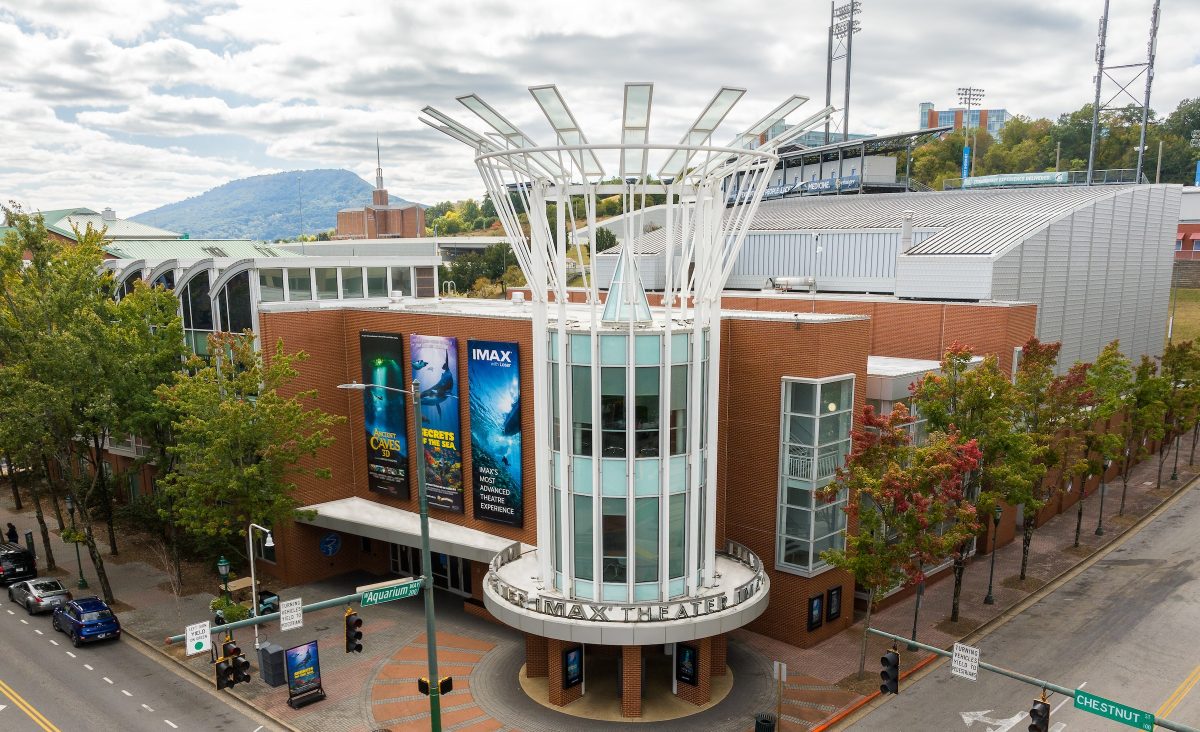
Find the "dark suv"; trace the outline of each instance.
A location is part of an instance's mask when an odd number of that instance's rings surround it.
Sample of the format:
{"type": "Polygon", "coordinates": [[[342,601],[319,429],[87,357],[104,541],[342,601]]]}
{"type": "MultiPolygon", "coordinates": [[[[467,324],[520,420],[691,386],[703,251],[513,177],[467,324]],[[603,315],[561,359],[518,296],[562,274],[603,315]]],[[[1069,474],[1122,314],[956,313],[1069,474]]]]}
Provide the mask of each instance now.
{"type": "Polygon", "coordinates": [[[26,549],[15,543],[0,543],[0,585],[8,585],[19,580],[34,579],[37,575],[36,558],[26,549]]]}

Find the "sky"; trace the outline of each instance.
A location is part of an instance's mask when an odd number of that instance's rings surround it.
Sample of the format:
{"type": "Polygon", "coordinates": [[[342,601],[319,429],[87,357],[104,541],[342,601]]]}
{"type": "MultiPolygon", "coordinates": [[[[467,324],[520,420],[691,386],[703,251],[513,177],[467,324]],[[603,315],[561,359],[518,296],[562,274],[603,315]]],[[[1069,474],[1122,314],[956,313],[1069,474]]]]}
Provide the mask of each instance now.
{"type": "MultiPolygon", "coordinates": [[[[795,117],[811,115],[823,103],[829,3],[821,1],[566,2],[455,0],[360,3],[292,0],[0,0],[0,201],[17,201],[29,209],[112,206],[122,218],[199,193],[233,179],[287,170],[344,167],[373,182],[376,134],[380,138],[386,187],[395,195],[425,203],[482,196],[483,188],[469,149],[418,122],[420,108],[430,104],[482,132],[483,124],[454,98],[474,91],[544,145],[554,139],[527,90],[529,86],[556,83],[592,142],[617,141],[624,82],[655,82],[651,140],[673,144],[722,84],[749,90],[715,138],[719,145],[794,92],[813,98],[795,117]]],[[[1096,31],[1102,0],[862,0],[861,29],[854,42],[849,128],[853,132],[895,132],[916,129],[920,101],[955,107],[955,88],[969,85],[985,89],[984,105],[1040,118],[1076,109],[1092,100],[1096,31]]],[[[1164,116],[1187,96],[1200,96],[1200,1],[1163,0],[1152,108],[1164,116]]],[[[1152,0],[1111,0],[1108,63],[1144,62],[1152,0]]],[[[842,78],[835,66],[834,103],[841,108],[842,78]]]]}

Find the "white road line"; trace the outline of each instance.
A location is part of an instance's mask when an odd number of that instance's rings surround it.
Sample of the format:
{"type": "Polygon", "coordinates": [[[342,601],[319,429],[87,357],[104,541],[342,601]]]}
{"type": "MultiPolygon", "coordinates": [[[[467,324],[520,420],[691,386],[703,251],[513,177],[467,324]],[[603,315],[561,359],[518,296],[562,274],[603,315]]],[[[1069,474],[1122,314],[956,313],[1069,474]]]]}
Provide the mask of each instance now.
{"type": "Polygon", "coordinates": [[[52,639],[50,639],[50,641],[53,645],[57,646],[59,645],[58,642],[52,639]]]}
{"type": "Polygon", "coordinates": [[[142,705],[141,703],[142,708],[150,712],[154,712],[153,708],[152,708],[147,705],[143,703],[142,705]]]}
{"type": "Polygon", "coordinates": [[[172,728],[174,729],[178,729],[178,726],[169,720],[164,719],[163,721],[172,728]]]}
{"type": "Polygon", "coordinates": [[[113,684],[114,682],[112,680],[107,677],[102,677],[104,681],[110,684],[113,684]]]}
{"type": "Polygon", "coordinates": [[[42,631],[39,629],[34,629],[36,634],[40,635],[44,635],[43,631],[42,631]]]}
{"type": "MultiPolygon", "coordinates": [[[[1068,696],[1070,697],[1066,697],[1055,706],[1051,711],[1051,715],[1057,713],[1061,707],[1065,705],[1069,701],[1073,701],[1073,696],[1068,696]]],[[[1085,686],[1087,682],[1082,683],[1076,688],[1081,689],[1085,686]]]]}
{"type": "Polygon", "coordinates": [[[253,732],[259,732],[264,728],[261,724],[260,726],[256,728],[253,732]]]}
{"type": "Polygon", "coordinates": [[[11,610],[7,610],[7,613],[11,615],[15,615],[14,611],[11,610]]]}
{"type": "Polygon", "coordinates": [[[132,697],[132,695],[129,691],[122,689],[120,692],[128,697],[132,697]]]}
{"type": "Polygon", "coordinates": [[[90,671],[93,671],[94,669],[93,667],[87,664],[84,664],[84,668],[90,671]]]}
{"type": "MultiPolygon", "coordinates": [[[[24,624],[28,625],[28,621],[22,618],[20,621],[23,625],[24,624]]],[[[10,613],[12,612],[10,611],[9,611],[10,613]]]]}
{"type": "Polygon", "coordinates": [[[66,651],[66,654],[72,658],[76,658],[77,657],[74,653],[70,651],[66,651]]]}

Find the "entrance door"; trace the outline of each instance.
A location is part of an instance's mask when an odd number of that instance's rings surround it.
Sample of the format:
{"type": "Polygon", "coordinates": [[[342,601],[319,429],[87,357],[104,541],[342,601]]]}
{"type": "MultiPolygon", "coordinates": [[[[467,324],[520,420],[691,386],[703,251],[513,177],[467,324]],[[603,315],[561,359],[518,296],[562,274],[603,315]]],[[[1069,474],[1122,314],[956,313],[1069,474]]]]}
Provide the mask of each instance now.
{"type": "MultiPolygon", "coordinates": [[[[451,555],[431,551],[431,566],[433,583],[436,588],[447,590],[465,596],[470,596],[472,591],[470,561],[451,555]]],[[[421,554],[419,548],[402,545],[390,544],[390,568],[392,572],[403,576],[416,577],[421,576],[421,554]]]]}

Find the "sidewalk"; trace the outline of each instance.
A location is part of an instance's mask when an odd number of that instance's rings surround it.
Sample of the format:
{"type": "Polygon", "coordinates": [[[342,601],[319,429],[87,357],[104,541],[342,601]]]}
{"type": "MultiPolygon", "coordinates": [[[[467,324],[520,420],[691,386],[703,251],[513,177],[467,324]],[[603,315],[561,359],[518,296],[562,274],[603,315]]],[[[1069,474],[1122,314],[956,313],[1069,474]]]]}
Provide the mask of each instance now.
{"type": "MultiPolygon", "coordinates": [[[[917,640],[944,649],[1007,612],[1010,608],[1099,549],[1120,537],[1135,523],[1200,474],[1200,461],[1195,467],[1186,465],[1189,450],[1185,440],[1177,481],[1169,481],[1172,465],[1170,455],[1163,473],[1163,490],[1154,490],[1158,457],[1152,456],[1134,468],[1130,478],[1124,517],[1118,517],[1121,483],[1119,479],[1109,484],[1104,507],[1104,536],[1095,536],[1100,503],[1098,490],[1086,498],[1079,549],[1073,548],[1077,505],[1073,505],[1036,530],[1031,543],[1026,588],[1018,582],[1021,554],[1021,538],[1019,530],[1016,539],[996,552],[993,606],[981,602],[987,593],[990,555],[983,555],[968,563],[964,576],[958,624],[948,623],[954,582],[949,572],[926,587],[917,626],[917,640]]],[[[769,659],[787,662],[789,672],[780,731],[792,732],[828,728],[828,723],[872,697],[851,691],[837,685],[857,672],[863,625],[860,612],[859,623],[813,648],[800,649],[750,631],[740,630],[730,635],[769,659]]],[[[906,637],[912,634],[915,597],[910,597],[872,615],[872,627],[906,637]]],[[[858,686],[873,689],[878,685],[879,659],[891,643],[872,635],[868,643],[865,684],[858,686]]],[[[933,654],[902,651],[902,673],[909,671],[933,654]]]]}
{"type": "MultiPolygon", "coordinates": [[[[258,639],[288,648],[317,638],[327,700],[296,710],[288,708],[286,687],[267,687],[258,671],[252,628],[236,631],[237,641],[255,668],[251,683],[238,686],[232,694],[294,730],[343,732],[428,729],[428,699],[417,692],[416,678],[425,674],[426,643],[423,603],[417,598],[357,609],[364,622],[362,654],[344,653],[342,607],[305,614],[303,628],[282,633],[277,622],[260,627],[258,639]]],[[[732,694],[709,710],[680,720],[652,725],[654,731],[748,732],[755,713],[775,710],[775,683],[771,677],[771,660],[784,660],[789,666],[781,731],[826,729],[825,723],[870,697],[838,684],[856,672],[862,622],[812,649],[798,649],[745,629],[731,634],[728,663],[736,681],[732,694]]],[[[635,726],[628,723],[594,722],[554,712],[524,696],[516,678],[524,659],[524,641],[521,633],[466,613],[458,596],[437,593],[439,674],[454,676],[454,691],[442,699],[443,727],[445,731],[604,732],[635,726]]],[[[164,570],[150,557],[125,555],[114,561],[104,557],[124,628],[212,683],[208,654],[186,658],[181,644],[164,647],[163,638],[182,633],[188,624],[212,618],[207,605],[214,595],[204,592],[176,598],[170,591],[164,570]]],[[[1178,483],[1164,482],[1164,491],[1153,491],[1156,463],[1152,458],[1134,470],[1124,519],[1116,519],[1121,485],[1110,486],[1105,503],[1106,536],[1095,536],[1099,494],[1087,498],[1081,541],[1086,551],[1071,550],[1075,521],[1074,506],[1035,532],[1028,571],[1038,587],[1080,562],[1089,553],[1120,536],[1132,523],[1200,473],[1200,469],[1181,465],[1178,483]]],[[[953,627],[943,622],[948,614],[953,581],[946,577],[926,587],[918,627],[918,640],[945,647],[1002,614],[1036,588],[1019,589],[1015,582],[1020,560],[1020,539],[997,551],[995,590],[996,605],[984,606],[989,556],[972,562],[966,570],[961,605],[962,620],[953,627]]],[[[278,591],[282,600],[300,597],[307,603],[347,594],[356,586],[380,581],[376,575],[354,573],[278,591]]],[[[903,635],[911,633],[914,597],[874,614],[872,624],[881,629],[903,635]]],[[[0,501],[0,525],[12,520],[22,532],[37,529],[32,510],[15,513],[7,492],[0,501]]],[[[53,548],[63,581],[72,584],[77,573],[73,547],[58,542],[53,548]]],[[[866,688],[873,688],[884,641],[873,638],[869,644],[866,688]]],[[[903,670],[911,670],[926,654],[904,653],[903,670]]],[[[98,594],[89,558],[83,556],[84,574],[98,594]]]]}

